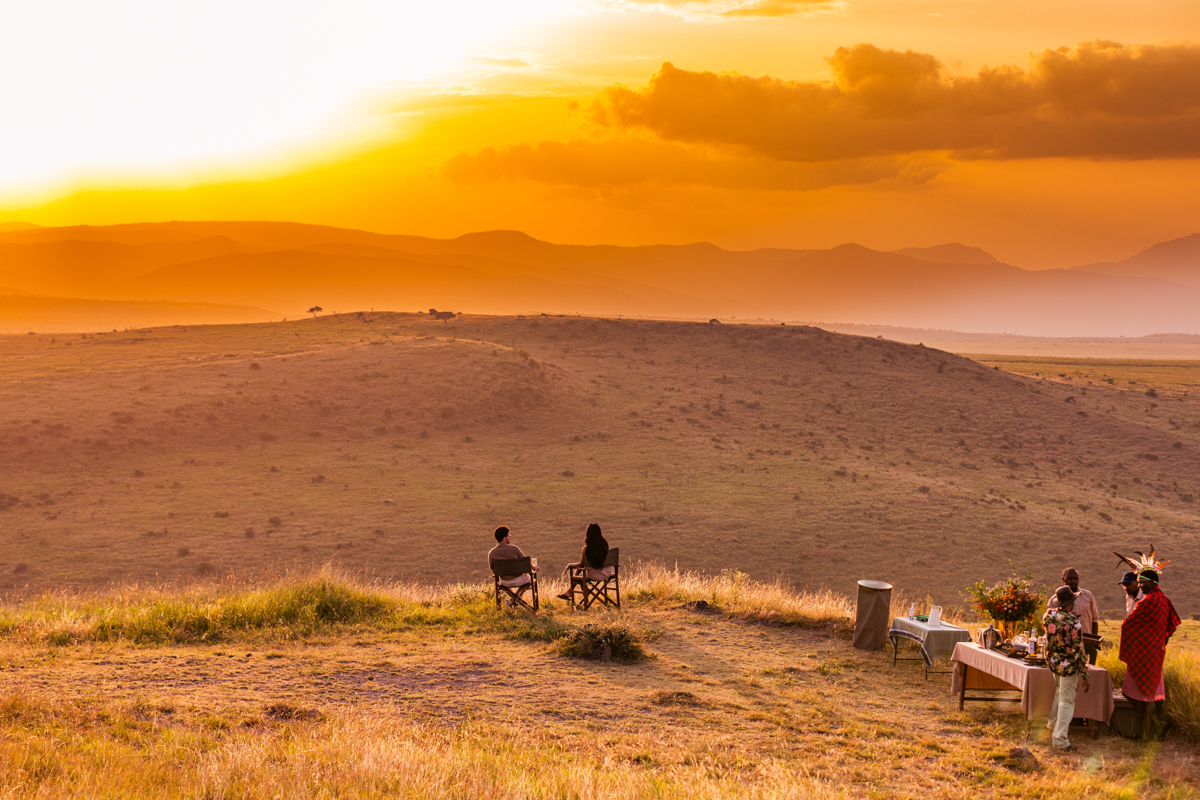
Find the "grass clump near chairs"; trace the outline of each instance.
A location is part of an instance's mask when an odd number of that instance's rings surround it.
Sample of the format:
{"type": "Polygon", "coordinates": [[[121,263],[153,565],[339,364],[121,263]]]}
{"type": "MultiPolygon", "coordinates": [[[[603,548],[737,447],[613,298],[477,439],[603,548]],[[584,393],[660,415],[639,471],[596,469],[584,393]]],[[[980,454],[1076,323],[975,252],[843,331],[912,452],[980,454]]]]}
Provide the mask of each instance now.
{"type": "Polygon", "coordinates": [[[648,656],[642,642],[642,636],[624,623],[596,623],[577,628],[558,640],[558,649],[561,654],[577,658],[590,658],[606,661],[611,660],[626,663],[644,661],[648,656]]]}

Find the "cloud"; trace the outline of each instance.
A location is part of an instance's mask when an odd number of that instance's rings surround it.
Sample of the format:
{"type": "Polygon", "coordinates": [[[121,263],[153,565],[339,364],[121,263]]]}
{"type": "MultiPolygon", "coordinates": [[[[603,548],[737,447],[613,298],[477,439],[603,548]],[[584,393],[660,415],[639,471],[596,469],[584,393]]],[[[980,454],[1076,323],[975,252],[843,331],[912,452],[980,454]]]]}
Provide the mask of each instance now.
{"type": "Polygon", "coordinates": [[[517,57],[504,57],[475,56],[464,59],[465,62],[485,67],[512,70],[524,69],[537,66],[534,62],[517,57]]]}
{"type": "Polygon", "coordinates": [[[623,188],[652,183],[682,186],[698,186],[739,189],[803,191],[843,185],[861,185],[889,181],[903,186],[924,183],[947,167],[943,161],[928,158],[894,157],[859,158],[817,163],[781,163],[771,158],[734,156],[707,148],[641,140],[617,140],[602,142],[578,140],[570,142],[542,142],[536,145],[525,144],[501,150],[488,148],[476,154],[458,154],[447,163],[443,174],[458,184],[527,180],[550,185],[600,189],[623,188]]]}
{"type": "Polygon", "coordinates": [[[867,43],[839,49],[827,59],[835,80],[826,82],[787,82],[770,78],[686,71],[665,62],[645,88],[637,90],[618,85],[603,91],[591,108],[592,119],[604,128],[648,130],[665,140],[742,148],[781,161],[810,162],[942,151],[960,159],[1066,157],[1125,159],[1200,157],[1200,47],[1191,44],[1142,46],[1096,41],[1036,54],[1029,69],[1014,66],[986,67],[973,76],[953,76],[935,56],[911,51],[883,50],[867,43]]]}
{"type": "Polygon", "coordinates": [[[597,0],[597,5],[607,9],[617,9],[660,12],[693,20],[716,20],[758,17],[770,18],[826,12],[843,9],[848,4],[843,0],[597,0]]]}

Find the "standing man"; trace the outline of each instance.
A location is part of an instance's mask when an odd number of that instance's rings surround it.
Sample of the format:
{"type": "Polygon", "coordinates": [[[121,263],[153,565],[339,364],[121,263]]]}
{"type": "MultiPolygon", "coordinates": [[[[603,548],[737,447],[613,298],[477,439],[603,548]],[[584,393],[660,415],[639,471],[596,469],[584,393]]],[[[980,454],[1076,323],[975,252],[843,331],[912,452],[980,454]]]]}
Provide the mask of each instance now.
{"type": "Polygon", "coordinates": [[[1122,692],[1135,708],[1143,713],[1143,738],[1149,739],[1154,732],[1153,714],[1159,702],[1165,699],[1165,688],[1163,680],[1163,667],[1167,642],[1181,622],[1171,602],[1159,588],[1160,572],[1148,567],[1138,574],[1138,584],[1143,595],[1122,624],[1119,657],[1127,666],[1122,692]]]}
{"type": "Polygon", "coordinates": [[[1125,573],[1122,579],[1119,583],[1124,589],[1126,593],[1125,603],[1126,605],[1126,618],[1132,612],[1137,601],[1141,599],[1142,595],[1138,583],[1138,577],[1136,572],[1131,571],[1125,573]]]}
{"type": "MultiPolygon", "coordinates": [[[[1064,583],[1076,596],[1073,614],[1079,618],[1083,632],[1098,637],[1100,615],[1094,595],[1088,590],[1079,588],[1080,579],[1078,571],[1073,568],[1063,570],[1062,577],[1064,583]]],[[[1084,646],[1086,651],[1088,663],[1095,665],[1099,652],[1099,643],[1084,642],[1084,646]]],[[[1050,598],[1047,609],[1049,611],[1058,607],[1058,598],[1055,596],[1050,598]]]]}
{"type": "Polygon", "coordinates": [[[1069,586],[1062,586],[1055,593],[1056,606],[1047,609],[1044,619],[1047,641],[1047,665],[1054,675],[1056,690],[1049,713],[1047,726],[1052,732],[1052,744],[1057,750],[1071,753],[1077,749],[1069,743],[1068,733],[1074,710],[1079,683],[1083,684],[1085,693],[1089,689],[1087,660],[1082,641],[1082,627],[1079,619],[1073,612],[1078,596],[1069,586]]]}

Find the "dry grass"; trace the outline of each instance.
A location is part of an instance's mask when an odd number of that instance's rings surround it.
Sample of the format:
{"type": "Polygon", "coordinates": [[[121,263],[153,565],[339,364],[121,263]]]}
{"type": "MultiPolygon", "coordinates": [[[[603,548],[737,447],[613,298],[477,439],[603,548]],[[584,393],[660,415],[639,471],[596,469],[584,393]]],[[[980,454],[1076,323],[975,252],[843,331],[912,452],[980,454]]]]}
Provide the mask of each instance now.
{"type": "Polygon", "coordinates": [[[1013,373],[1065,383],[1090,387],[1108,385],[1125,391],[1143,393],[1152,388],[1171,397],[1197,389],[1200,385],[1200,361],[1196,361],[1189,346],[1189,359],[1172,359],[1165,357],[1064,357],[962,353],[981,363],[994,366],[1013,373]]]}
{"type": "MultiPolygon", "coordinates": [[[[1038,797],[1194,798],[1200,785],[1193,749],[1176,741],[1154,749],[1116,738],[1082,742],[1081,756],[1059,757],[1035,741],[1036,771],[1009,768],[1008,749],[1024,745],[1025,721],[1008,707],[956,710],[944,675],[925,682],[918,667],[891,667],[890,654],[854,651],[837,619],[846,603],[732,575],[703,576],[650,565],[634,571],[623,615],[543,613],[552,625],[614,624],[654,632],[651,657],[638,663],[608,664],[563,658],[552,641],[519,633],[531,616],[493,611],[474,586],[367,585],[329,574],[240,588],[214,585],[178,591],[176,605],[230,607],[273,595],[277,604],[324,580],[328,595],[357,598],[382,614],[344,614],[303,631],[281,624],[286,636],[261,635],[241,626],[227,641],[138,645],[127,639],[64,644],[19,634],[20,626],[42,617],[47,606],[35,601],[6,612],[20,624],[0,640],[0,796],[45,797],[575,797],[1038,797]],[[719,608],[702,614],[679,606],[701,598],[719,608]]],[[[172,604],[169,590],[129,590],[57,601],[59,616],[132,618],[135,610],[172,604]]]]}
{"type": "Polygon", "coordinates": [[[44,697],[11,694],[0,703],[0,722],[8,735],[0,743],[0,790],[26,797],[94,797],[301,798],[316,797],[461,798],[496,797],[527,798],[820,798],[845,796],[831,781],[796,775],[792,763],[773,758],[754,765],[716,765],[701,756],[692,763],[653,767],[649,748],[645,760],[611,758],[564,748],[557,738],[536,730],[469,723],[452,728],[415,723],[369,711],[310,722],[289,723],[254,717],[231,722],[220,718],[187,720],[166,734],[151,707],[111,703],[63,704],[44,697]]]}

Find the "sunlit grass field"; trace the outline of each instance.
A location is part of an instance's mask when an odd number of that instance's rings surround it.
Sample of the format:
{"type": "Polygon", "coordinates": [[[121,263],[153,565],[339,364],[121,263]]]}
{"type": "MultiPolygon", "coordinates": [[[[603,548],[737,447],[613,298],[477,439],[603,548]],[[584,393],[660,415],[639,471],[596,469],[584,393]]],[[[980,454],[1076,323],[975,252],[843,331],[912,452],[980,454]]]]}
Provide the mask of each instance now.
{"type": "Polygon", "coordinates": [[[1151,390],[1173,396],[1196,391],[1200,386],[1200,361],[1126,358],[1061,358],[967,353],[963,355],[986,365],[995,366],[1012,373],[1057,381],[1094,386],[1105,384],[1123,390],[1145,394],[1151,390]]]}
{"type": "Polygon", "coordinates": [[[537,616],[496,610],[483,585],[380,584],[329,571],[243,586],[221,581],[184,589],[131,587],[78,594],[56,593],[4,608],[0,636],[0,791],[14,797],[281,797],[880,797],[1193,797],[1199,787],[1194,746],[1178,738],[1157,746],[1075,732],[1080,755],[1053,754],[1038,723],[1027,741],[1025,721],[1007,705],[958,710],[945,675],[925,681],[920,666],[892,666],[890,652],[858,652],[848,643],[853,606],[842,597],[801,592],[734,573],[707,577],[648,564],[627,573],[623,613],[571,613],[554,600],[537,616]],[[593,626],[625,629],[645,649],[639,658],[601,662],[561,646],[573,632],[593,626]],[[1037,767],[1009,757],[1010,748],[1032,747],[1037,767]]]}

